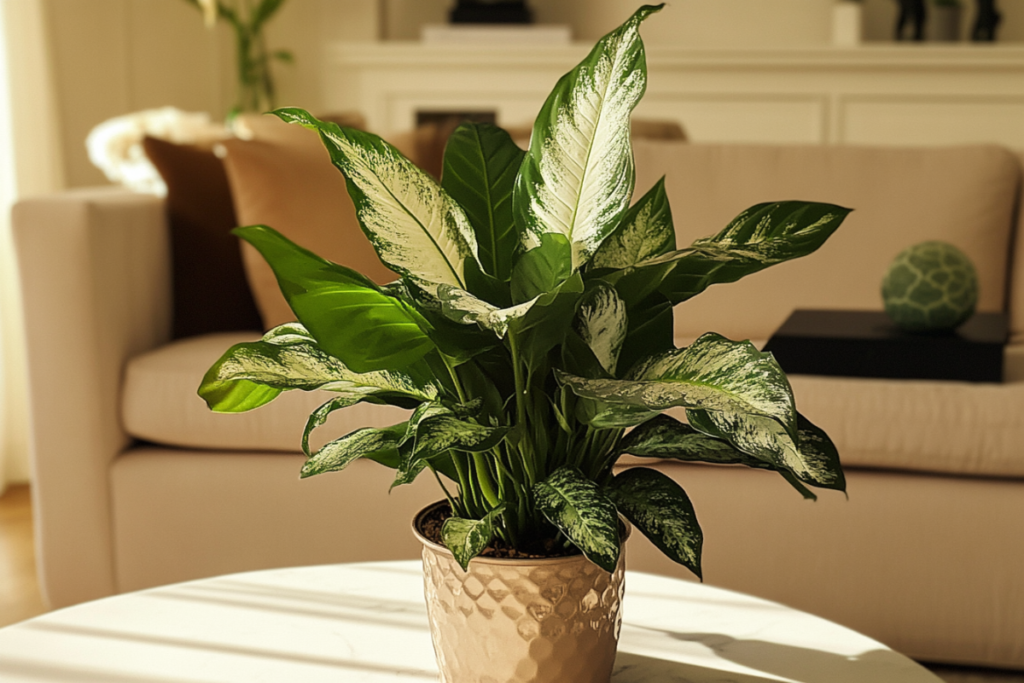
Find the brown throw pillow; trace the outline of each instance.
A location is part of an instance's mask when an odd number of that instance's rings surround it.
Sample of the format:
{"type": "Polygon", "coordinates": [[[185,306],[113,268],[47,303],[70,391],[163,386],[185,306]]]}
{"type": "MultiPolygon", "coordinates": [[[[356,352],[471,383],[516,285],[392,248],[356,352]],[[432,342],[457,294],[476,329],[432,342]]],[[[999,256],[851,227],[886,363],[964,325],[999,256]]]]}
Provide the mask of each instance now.
{"type": "Polygon", "coordinates": [[[148,137],[142,142],[146,153],[168,186],[166,205],[171,242],[173,289],[173,335],[175,339],[213,332],[252,330],[260,329],[260,318],[246,281],[238,246],[239,240],[229,233],[237,224],[223,163],[210,149],[189,145],[180,145],[148,137]]]}
{"type": "MultiPolygon", "coordinates": [[[[271,227],[301,246],[327,259],[354,269],[381,284],[395,280],[397,276],[381,263],[360,227],[342,175],[330,162],[328,154],[315,133],[308,131],[301,143],[278,144],[259,140],[230,140],[223,143],[226,155],[224,160],[240,225],[264,224],[271,227]]],[[[272,271],[255,249],[243,242],[243,263],[265,330],[295,319],[279,289],[272,271]]]]}

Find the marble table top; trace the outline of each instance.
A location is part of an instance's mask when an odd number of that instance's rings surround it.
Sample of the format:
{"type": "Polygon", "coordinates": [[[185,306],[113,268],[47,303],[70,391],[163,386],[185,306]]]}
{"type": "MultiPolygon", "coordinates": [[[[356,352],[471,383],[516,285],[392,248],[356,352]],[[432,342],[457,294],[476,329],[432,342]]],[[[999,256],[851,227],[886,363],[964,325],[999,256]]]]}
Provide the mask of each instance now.
{"type": "MultiPolygon", "coordinates": [[[[0,682],[194,683],[279,683],[421,681],[438,680],[427,623],[420,565],[413,561],[306,567],[245,573],[190,582],[108,598],[57,611],[0,630],[0,682]]],[[[907,658],[862,635],[828,621],[771,602],[704,585],[640,573],[627,572],[623,627],[613,682],[618,683],[754,683],[773,680],[797,683],[938,683],[940,679],[907,658]]]]}

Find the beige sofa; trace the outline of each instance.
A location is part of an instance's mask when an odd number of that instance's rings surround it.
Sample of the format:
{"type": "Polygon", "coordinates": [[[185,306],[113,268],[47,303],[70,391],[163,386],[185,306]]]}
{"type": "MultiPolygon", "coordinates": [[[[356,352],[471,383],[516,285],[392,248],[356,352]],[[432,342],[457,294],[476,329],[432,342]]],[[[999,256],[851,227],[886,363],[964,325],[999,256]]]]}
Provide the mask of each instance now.
{"type": "MultiPolygon", "coordinates": [[[[802,198],[846,204],[858,209],[832,240],[815,255],[713,290],[676,309],[678,343],[710,329],[734,338],[764,339],[797,307],[878,309],[879,282],[889,260],[904,246],[927,239],[951,240],[971,256],[981,275],[981,310],[1010,312],[1015,344],[1007,350],[1007,382],[998,385],[793,376],[799,409],[834,436],[847,470],[849,497],[827,492],[815,503],[804,501],[780,477],[761,471],[678,464],[658,465],[689,491],[705,531],[705,576],[708,582],[774,599],[860,630],[909,655],[926,660],[1024,669],[1024,299],[1024,243],[1020,230],[1021,161],[1001,148],[887,149],[722,146],[640,141],[636,146],[639,193],[666,173],[680,244],[716,231],[742,209],[758,201],[802,198]]],[[[57,607],[120,592],[213,574],[284,565],[414,557],[418,550],[407,527],[413,511],[440,496],[429,480],[388,493],[388,471],[359,460],[343,473],[299,481],[299,438],[305,417],[322,397],[294,392],[250,415],[212,415],[194,393],[200,376],[229,344],[257,333],[221,334],[168,343],[170,322],[168,239],[160,200],[113,189],[75,191],[21,202],[14,210],[14,228],[24,293],[33,420],[35,495],[42,583],[51,605],[57,607]]],[[[336,413],[324,434],[399,421],[396,409],[363,406],[336,413]]],[[[686,576],[641,538],[633,539],[628,550],[630,568],[686,576]]]]}

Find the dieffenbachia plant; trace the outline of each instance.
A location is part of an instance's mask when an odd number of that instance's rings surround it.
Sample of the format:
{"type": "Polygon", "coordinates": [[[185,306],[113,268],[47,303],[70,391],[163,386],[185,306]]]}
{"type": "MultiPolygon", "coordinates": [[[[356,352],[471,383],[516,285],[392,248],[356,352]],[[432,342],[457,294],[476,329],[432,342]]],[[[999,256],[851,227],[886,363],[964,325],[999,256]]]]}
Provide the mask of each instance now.
{"type": "Polygon", "coordinates": [[[468,122],[455,131],[446,148],[440,185],[378,136],[325,123],[298,109],[279,109],[276,116],[316,131],[345,178],[363,231],[399,281],[380,287],[356,271],[324,260],[261,225],[235,231],[258,249],[272,267],[298,322],[273,329],[260,341],[235,345],[209,370],[198,392],[215,411],[236,412],[260,407],[288,389],[323,390],[332,397],[310,416],[301,445],[308,456],[302,477],[340,470],[361,457],[395,469],[394,486],[410,483],[426,469],[436,477],[454,513],[442,529],[443,540],[463,566],[497,539],[519,549],[571,544],[607,571],[615,567],[620,549],[620,513],[670,557],[700,575],[702,534],[687,494],[675,481],[657,470],[640,467],[612,470],[621,455],[739,465],[777,471],[806,497],[809,486],[843,490],[846,486],[836,450],[827,436],[797,412],[791,387],[774,358],[748,343],[708,333],[685,349],[673,346],[673,307],[715,284],[728,282],[816,250],[849,213],[839,206],[792,201],[757,205],[745,211],[719,233],[678,249],[664,182],[659,182],[631,206],[634,172],[629,116],[645,91],[647,72],[639,25],[661,6],[644,6],[620,27],[603,38],[579,65],[560,79],[538,115],[526,153],[499,127],[468,122]],[[309,436],[332,412],[363,402],[394,405],[412,410],[405,422],[386,428],[361,428],[310,452],[309,436]],[[685,409],[686,422],[661,414],[672,407],[685,409]]]}

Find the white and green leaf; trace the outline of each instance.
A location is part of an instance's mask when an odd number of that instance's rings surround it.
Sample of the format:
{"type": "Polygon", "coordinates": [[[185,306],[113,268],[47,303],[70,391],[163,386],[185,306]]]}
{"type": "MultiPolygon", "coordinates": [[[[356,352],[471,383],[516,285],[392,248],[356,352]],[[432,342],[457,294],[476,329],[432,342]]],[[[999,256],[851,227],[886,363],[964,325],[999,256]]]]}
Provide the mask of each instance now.
{"type": "Polygon", "coordinates": [[[340,471],[356,460],[363,458],[386,460],[395,460],[400,442],[406,431],[406,424],[402,423],[384,429],[368,428],[360,429],[327,444],[320,449],[307,460],[301,469],[300,476],[304,478],[327,472],[340,471]]]}
{"type": "Polygon", "coordinates": [[[505,507],[503,503],[479,520],[465,519],[453,516],[447,519],[442,526],[441,535],[443,543],[451,552],[464,571],[468,570],[469,561],[479,555],[488,547],[494,536],[494,523],[496,519],[503,511],[505,507]]]}
{"type": "Polygon", "coordinates": [[[620,225],[600,246],[590,263],[591,268],[625,269],[673,251],[676,245],[674,225],[663,176],[625,215],[620,225]]]}
{"type": "Polygon", "coordinates": [[[316,340],[302,324],[298,322],[291,322],[283,324],[271,329],[263,335],[262,341],[280,346],[305,343],[310,344],[316,344],[316,340]]]}
{"type": "Polygon", "coordinates": [[[620,550],[617,512],[614,504],[598,486],[575,467],[562,467],[534,486],[533,491],[537,506],[547,519],[558,529],[595,564],[609,572],[613,572],[617,566],[620,550]]]}
{"type": "Polygon", "coordinates": [[[247,342],[233,345],[207,372],[199,389],[199,394],[215,412],[238,412],[262,405],[286,390],[322,390],[334,392],[357,402],[370,395],[391,396],[417,401],[431,401],[438,397],[439,388],[431,382],[418,382],[405,373],[385,370],[362,373],[353,372],[338,359],[324,352],[317,346],[292,333],[283,334],[279,327],[267,334],[272,341],[247,342]]]}
{"type": "Polygon", "coordinates": [[[659,411],[678,406],[723,412],[758,415],[777,421],[790,433],[796,434],[796,414],[792,392],[785,374],[771,355],[760,353],[750,342],[734,342],[712,333],[704,335],[688,348],[669,351],[642,362],[631,370],[626,379],[590,379],[578,377],[556,370],[556,378],[562,384],[569,387],[579,396],[614,403],[620,403],[659,411]]]}
{"type": "Polygon", "coordinates": [[[658,471],[634,466],[614,477],[609,487],[609,495],[620,512],[642,533],[669,558],[689,569],[700,578],[703,535],[693,507],[686,493],[674,480],[658,471]]]}
{"type": "Polygon", "coordinates": [[[499,339],[504,337],[511,323],[525,316],[541,296],[538,295],[531,300],[508,308],[500,308],[478,298],[471,293],[457,287],[443,284],[437,288],[437,298],[441,303],[442,311],[447,318],[455,322],[466,325],[475,323],[486,329],[493,331],[499,339]]]}
{"type": "Polygon", "coordinates": [[[675,304],[691,298],[713,284],[733,282],[773,265],[807,255],[816,251],[833,233],[852,210],[831,204],[796,201],[757,204],[742,213],[717,235],[697,240],[688,248],[654,257],[637,264],[638,270],[650,270],[660,278],[659,290],[675,304]],[[671,270],[665,270],[665,264],[671,264],[671,270]]]}
{"type": "Polygon", "coordinates": [[[361,225],[383,262],[397,272],[426,284],[428,288],[443,283],[465,288],[464,259],[477,259],[477,243],[473,229],[464,211],[436,181],[406,158],[395,148],[376,135],[320,121],[304,110],[289,108],[274,111],[281,119],[319,132],[335,166],[344,174],[361,225]]]}
{"type": "Polygon", "coordinates": [[[741,464],[753,467],[768,468],[769,464],[763,460],[739,450],[723,439],[711,436],[667,415],[659,415],[626,434],[620,445],[620,452],[642,457],[677,460],[689,462],[703,462],[715,464],[741,464]]]}
{"type": "Polygon", "coordinates": [[[412,482],[431,460],[452,449],[469,452],[482,452],[495,448],[505,437],[509,428],[487,426],[465,421],[452,410],[440,403],[424,403],[415,410],[409,420],[406,432],[400,442],[400,464],[392,487],[412,482]]]}
{"type": "Polygon", "coordinates": [[[659,5],[642,7],[620,27],[602,38],[582,62],[559,80],[536,119],[528,152],[518,176],[513,202],[516,221],[522,230],[525,247],[530,249],[538,245],[541,234],[553,232],[563,235],[573,244],[573,269],[578,269],[592,257],[606,237],[617,227],[628,206],[633,190],[635,175],[630,138],[630,115],[646,89],[647,71],[644,47],[639,32],[640,24],[651,14],[661,9],[659,5]]]}
{"type": "Polygon", "coordinates": [[[837,450],[825,433],[800,415],[798,422],[798,431],[795,439],[775,421],[761,416],[724,413],[696,410],[687,410],[687,419],[693,427],[709,435],[726,440],[740,450],[765,462],[778,471],[792,473],[799,481],[818,487],[845,491],[845,480],[839,461],[837,450]]]}
{"type": "Polygon", "coordinates": [[[609,375],[615,376],[618,359],[628,328],[626,305],[611,286],[598,282],[584,294],[580,301],[574,324],[574,329],[591,350],[598,361],[609,375]]]}

